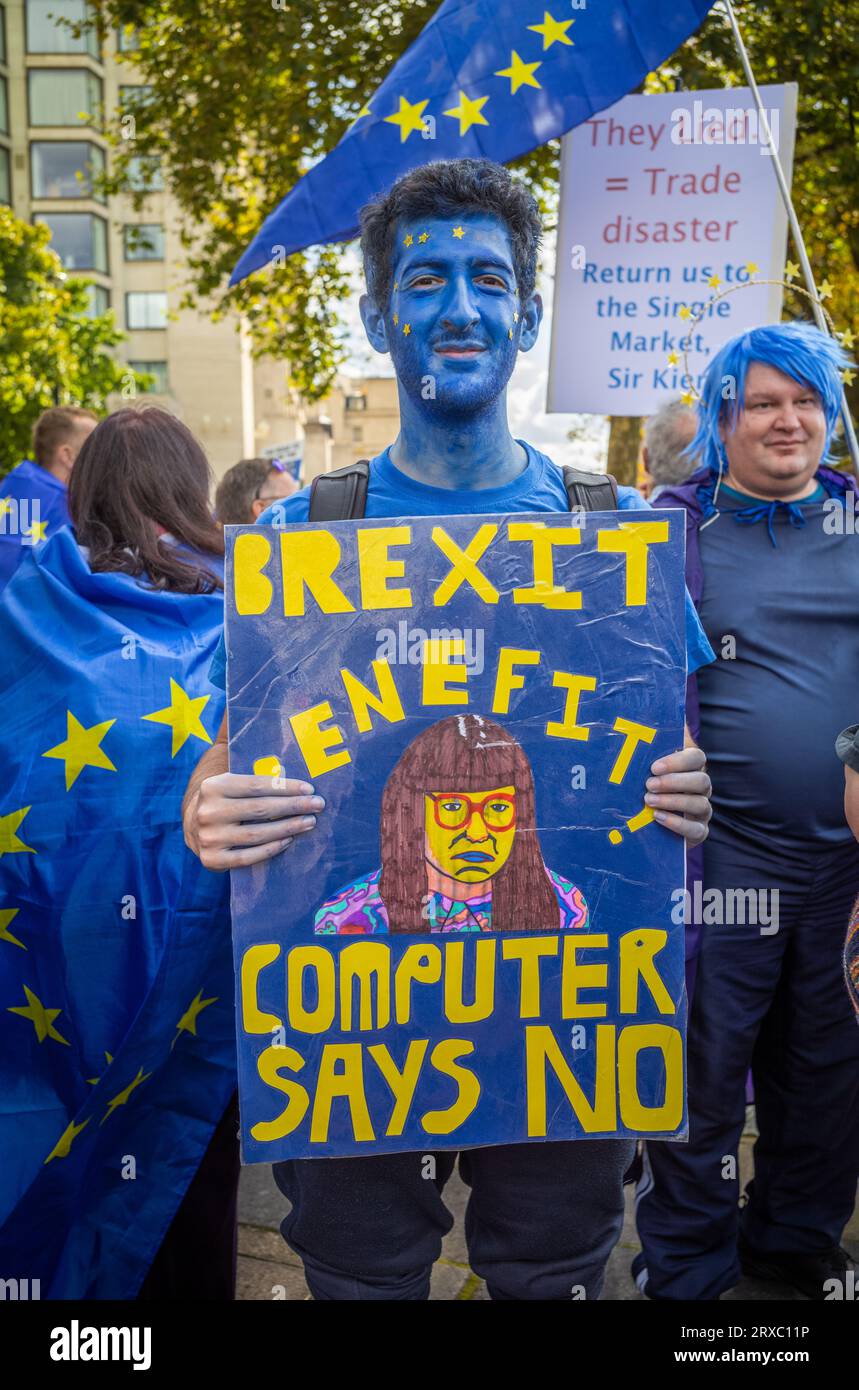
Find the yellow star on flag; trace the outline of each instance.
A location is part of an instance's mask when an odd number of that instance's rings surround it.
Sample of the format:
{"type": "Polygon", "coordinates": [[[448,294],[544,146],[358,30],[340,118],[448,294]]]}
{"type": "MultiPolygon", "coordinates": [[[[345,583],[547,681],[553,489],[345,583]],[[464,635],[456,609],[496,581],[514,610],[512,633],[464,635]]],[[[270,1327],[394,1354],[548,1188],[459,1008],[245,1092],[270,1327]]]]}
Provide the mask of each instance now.
{"type": "Polygon", "coordinates": [[[369,105],[365,104],[359,111],[354,119],[353,124],[363,117],[369,116],[372,114],[369,105]]]}
{"type": "Polygon", "coordinates": [[[787,261],[784,271],[784,279],[789,282],[798,277],[800,272],[800,268],[798,264],[791,261],[787,261]]]}
{"type": "Polygon", "coordinates": [[[543,36],[543,51],[547,50],[554,42],[561,42],[573,47],[573,42],[568,36],[566,32],[575,20],[559,21],[555,20],[548,11],[544,11],[544,19],[542,23],[527,26],[529,30],[539,33],[543,36]]]}
{"type": "Polygon", "coordinates": [[[819,287],[818,292],[819,298],[823,300],[831,297],[832,293],[832,287],[828,279],[825,279],[819,287]]]}
{"type": "Polygon", "coordinates": [[[33,1021],[39,1043],[49,1037],[65,1045],[71,1045],[53,1026],[53,1022],[61,1013],[61,1009],[46,1009],[39,998],[24,984],[23,989],[28,1002],[27,1006],[8,1007],[8,1011],[33,1021]]]}
{"type": "Polygon", "coordinates": [[[33,521],[30,527],[23,530],[22,534],[29,537],[35,542],[40,542],[46,540],[47,522],[37,521],[33,521]]]}
{"type": "Polygon", "coordinates": [[[856,378],[856,374],[855,370],[849,368],[844,370],[841,376],[841,380],[845,386],[851,386],[856,378]]]}
{"type": "Polygon", "coordinates": [[[509,78],[511,83],[511,95],[516,93],[522,85],[526,85],[536,88],[541,88],[541,85],[532,74],[543,64],[539,61],[529,64],[525,63],[514,49],[511,53],[511,65],[507,69],[495,71],[494,75],[509,78]]]}
{"type": "Polygon", "coordinates": [[[172,742],[171,757],[175,757],[189,737],[193,736],[210,745],[212,740],[200,720],[200,714],[210,699],[208,695],[192,698],[171,676],[170,681],[171,702],[169,706],[141,717],[145,720],[165,724],[172,728],[172,742]]]}
{"type": "Polygon", "coordinates": [[[408,233],[404,239],[404,245],[407,247],[412,247],[414,239],[412,234],[408,233]]]}
{"type": "Polygon", "coordinates": [[[0,817],[0,858],[4,853],[25,852],[36,853],[37,851],[23,842],[16,833],[32,807],[28,806],[0,817]]]}
{"type": "Polygon", "coordinates": [[[458,239],[462,239],[464,234],[464,230],[461,225],[453,228],[453,234],[454,238],[458,239]]]}
{"type": "Polygon", "coordinates": [[[89,1122],[89,1117],[78,1126],[72,1121],[64,1132],[51,1152],[44,1161],[45,1165],[56,1158],[63,1158],[68,1156],[73,1141],[83,1130],[89,1122]]]}
{"type": "Polygon", "coordinates": [[[690,308],[684,305],[679,309],[679,317],[682,319],[687,320],[692,317],[692,312],[690,308]]]}
{"type": "Polygon", "coordinates": [[[488,126],[490,122],[482,115],[482,109],[488,100],[488,96],[471,99],[460,89],[459,94],[459,105],[442,112],[445,116],[458,119],[460,123],[459,134],[463,135],[475,124],[488,126]]]}
{"type": "Polygon", "coordinates": [[[399,282],[395,280],[393,287],[394,291],[397,291],[399,287],[399,282]]]}
{"type": "Polygon", "coordinates": [[[518,322],[519,316],[519,315],[518,311],[514,311],[513,315],[514,323],[518,322]]]}
{"type": "Polygon", "coordinates": [[[759,271],[759,266],[753,260],[746,263],[744,268],[749,276],[753,275],[759,271]]]}
{"type": "Polygon", "coordinates": [[[429,238],[429,233],[425,231],[419,235],[418,240],[421,243],[425,243],[429,238]]]}
{"type": "Polygon", "coordinates": [[[109,1101],[107,1112],[100,1123],[103,1124],[116,1108],[126,1104],[135,1089],[154,1073],[144,1073],[142,1066],[135,1077],[128,1086],[109,1101]]]}
{"type": "Polygon", "coordinates": [[[27,951],[27,947],[9,930],[10,923],[17,915],[20,910],[19,908],[13,908],[9,909],[0,909],[0,940],[4,940],[21,948],[27,951]]]}
{"type": "Polygon", "coordinates": [[[409,335],[411,331],[410,324],[406,323],[403,328],[403,332],[405,336],[409,335]]]}
{"type": "Polygon", "coordinates": [[[67,739],[46,752],[41,756],[64,761],[66,790],[70,789],[84,768],[88,766],[115,771],[116,767],[100,746],[101,740],[116,721],[112,719],[88,728],[84,727],[71,712],[67,709],[67,739]]]}
{"type": "Polygon", "coordinates": [[[717,274],[714,274],[708,279],[707,284],[709,288],[717,288],[722,283],[721,279],[717,274]]]}
{"type": "Polygon", "coordinates": [[[385,122],[400,126],[401,143],[403,143],[413,131],[423,132],[425,128],[423,118],[423,111],[428,104],[429,99],[413,104],[409,103],[405,97],[399,96],[399,113],[384,117],[385,122]]]}
{"type": "Polygon", "coordinates": [[[691,391],[687,390],[681,394],[681,403],[687,406],[691,406],[695,404],[695,396],[691,391]]]}
{"type": "Polygon", "coordinates": [[[672,366],[676,366],[679,360],[677,352],[672,350],[668,356],[668,365],[672,366]]]}
{"type": "Polygon", "coordinates": [[[513,330],[511,326],[508,330],[508,337],[513,340],[513,330]]]}
{"type": "Polygon", "coordinates": [[[853,348],[855,341],[855,337],[851,330],[847,329],[837,335],[842,345],[849,350],[853,348]]]}
{"type": "Polygon", "coordinates": [[[10,499],[6,498],[0,498],[0,517],[9,514],[12,510],[12,504],[10,499]]]}
{"type": "Polygon", "coordinates": [[[176,1026],[176,1035],[171,1045],[171,1049],[175,1044],[181,1032],[187,1031],[196,1037],[196,1022],[199,1015],[204,1009],[218,1000],[218,996],[202,999],[202,988],[179,1020],[176,1026]]]}
{"type": "MultiPolygon", "coordinates": [[[[113,1063],[113,1056],[108,1052],[106,1050],[104,1054],[108,1068],[113,1063]]],[[[88,1079],[88,1084],[93,1085],[97,1085],[101,1079],[101,1077],[97,1076],[96,1077],[88,1079]]]]}

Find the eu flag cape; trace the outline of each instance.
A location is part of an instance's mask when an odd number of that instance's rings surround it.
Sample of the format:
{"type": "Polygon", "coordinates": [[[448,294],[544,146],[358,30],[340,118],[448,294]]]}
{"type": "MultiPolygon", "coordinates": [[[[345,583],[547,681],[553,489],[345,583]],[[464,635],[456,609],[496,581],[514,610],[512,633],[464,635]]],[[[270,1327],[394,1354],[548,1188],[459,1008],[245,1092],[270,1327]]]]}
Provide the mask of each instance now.
{"type": "Polygon", "coordinates": [[[336,147],[307,173],[266,220],[232,274],[233,285],[273,260],[315,244],[344,241],[357,236],[359,208],[410,169],[432,161],[476,156],[505,164],[563,134],[620,99],[669,56],[702,22],[715,0],[596,0],[573,6],[554,0],[445,0],[415,40],[375,90],[336,147]]]}
{"type": "Polygon", "coordinates": [[[66,486],[46,470],[30,460],[24,460],[0,481],[0,592],[5,587],[30,549],[42,543],[70,521],[66,486]]]}
{"type": "Polygon", "coordinates": [[[180,803],[191,769],[220,726],[225,696],[208,682],[207,670],[222,627],[223,594],[183,595],[147,589],[127,575],[92,574],[69,526],[25,558],[0,602],[4,642],[0,736],[0,1139],[0,1270],[4,1276],[38,1281],[41,1298],[134,1298],[235,1087],[234,1016],[227,878],[207,872],[183,844],[180,803]]]}

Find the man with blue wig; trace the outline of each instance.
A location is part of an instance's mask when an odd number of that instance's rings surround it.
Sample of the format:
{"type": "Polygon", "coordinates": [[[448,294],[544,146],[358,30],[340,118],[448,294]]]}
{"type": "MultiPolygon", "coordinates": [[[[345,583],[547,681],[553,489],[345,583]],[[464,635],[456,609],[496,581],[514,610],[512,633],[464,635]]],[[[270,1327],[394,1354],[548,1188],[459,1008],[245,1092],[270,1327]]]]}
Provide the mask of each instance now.
{"type": "Polygon", "coordinates": [[[632,1266],[637,1284],[656,1299],[716,1299],[744,1274],[789,1284],[811,1298],[824,1299],[826,1279],[844,1278],[851,1261],[839,1244],[854,1207],[859,1166],[859,1033],[844,986],[842,956],[845,929],[859,885],[859,850],[845,821],[841,771],[833,750],[837,733],[854,719],[859,675],[859,543],[844,520],[858,493],[854,480],[828,466],[846,358],[838,343],[811,325],[795,322],[754,329],[725,344],[707,371],[691,453],[699,452],[705,463],[687,483],[661,493],[659,507],[683,506],[687,519],[687,584],[718,659],[690,677],[686,719],[707,754],[712,777],[714,816],[687,931],[698,943],[688,1040],[689,1144],[650,1143],[639,1195],[638,1224],[643,1250],[632,1266]],[[741,1210],[737,1158],[751,1069],[758,1127],[753,1177],[741,1210]]]}

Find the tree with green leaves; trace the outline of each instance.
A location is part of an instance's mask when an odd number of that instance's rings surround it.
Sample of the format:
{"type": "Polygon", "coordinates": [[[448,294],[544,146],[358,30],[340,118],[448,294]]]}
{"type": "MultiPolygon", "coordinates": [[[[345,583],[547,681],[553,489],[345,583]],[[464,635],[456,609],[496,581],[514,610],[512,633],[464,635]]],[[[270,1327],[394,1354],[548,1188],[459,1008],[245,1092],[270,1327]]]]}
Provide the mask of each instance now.
{"type": "Polygon", "coordinates": [[[48,247],[49,227],[22,222],[6,207],[0,206],[0,459],[0,477],[17,464],[28,453],[32,425],[43,410],[55,405],[73,404],[101,411],[109,394],[132,382],[135,387],[143,382],[110,354],[124,336],[116,329],[112,314],[90,315],[87,280],[66,274],[57,255],[48,247]]]}
{"type": "MultiPolygon", "coordinates": [[[[113,189],[129,188],[129,170],[143,160],[158,160],[182,215],[189,270],[187,304],[214,304],[215,312],[245,315],[257,354],[271,352],[290,363],[292,383],[310,400],[324,395],[345,355],[345,328],[338,309],[352,290],[341,246],[314,247],[227,289],[229,273],[263,221],[311,164],[333,148],[368,98],[439,6],[436,0],[176,0],[92,0],[100,27],[133,25],[139,47],[124,55],[150,90],[123,127],[119,116],[113,126],[117,149],[111,176],[113,189]]],[[[769,82],[799,81],[801,102],[793,181],[815,268],[836,285],[830,308],[840,328],[855,322],[859,309],[859,217],[854,206],[859,160],[852,107],[859,82],[859,24],[852,0],[738,0],[736,8],[759,79],[769,82]]],[[[742,83],[742,74],[725,17],[717,9],[646,86],[655,91],[742,83]]],[[[534,191],[550,223],[557,204],[558,143],[553,141],[529,153],[513,166],[534,191]]]]}

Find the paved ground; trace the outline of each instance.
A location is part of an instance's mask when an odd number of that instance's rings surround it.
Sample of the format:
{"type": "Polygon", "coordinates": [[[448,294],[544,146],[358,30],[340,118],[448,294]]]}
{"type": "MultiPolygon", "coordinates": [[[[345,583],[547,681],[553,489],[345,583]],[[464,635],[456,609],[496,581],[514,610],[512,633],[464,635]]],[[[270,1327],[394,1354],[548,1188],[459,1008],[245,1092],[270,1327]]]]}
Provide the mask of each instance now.
{"type": "MultiPolygon", "coordinates": [[[[238,1299],[243,1300],[310,1299],[300,1263],[279,1234],[279,1225],[288,1205],[274,1184],[269,1165],[256,1165],[243,1170],[240,1191],[240,1213],[238,1299]]],[[[445,1189],[445,1201],[457,1221],[444,1243],[443,1254],[433,1270],[431,1298],[437,1300],[488,1299],[484,1284],[469,1269],[463,1231],[463,1218],[468,1192],[456,1173],[445,1189]]],[[[641,1299],[629,1276],[629,1267],[635,1253],[640,1249],[633,1218],[632,1189],[627,1189],[625,1221],[621,1238],[610,1259],[603,1299],[637,1301],[641,1299]]],[[[802,1298],[787,1287],[745,1279],[724,1297],[729,1300],[768,1300],[802,1298]]],[[[859,1203],[843,1242],[855,1258],[859,1259],[859,1203]]],[[[741,1151],[741,1171],[744,1183],[749,1176],[752,1135],[744,1136],[741,1151]]]]}

